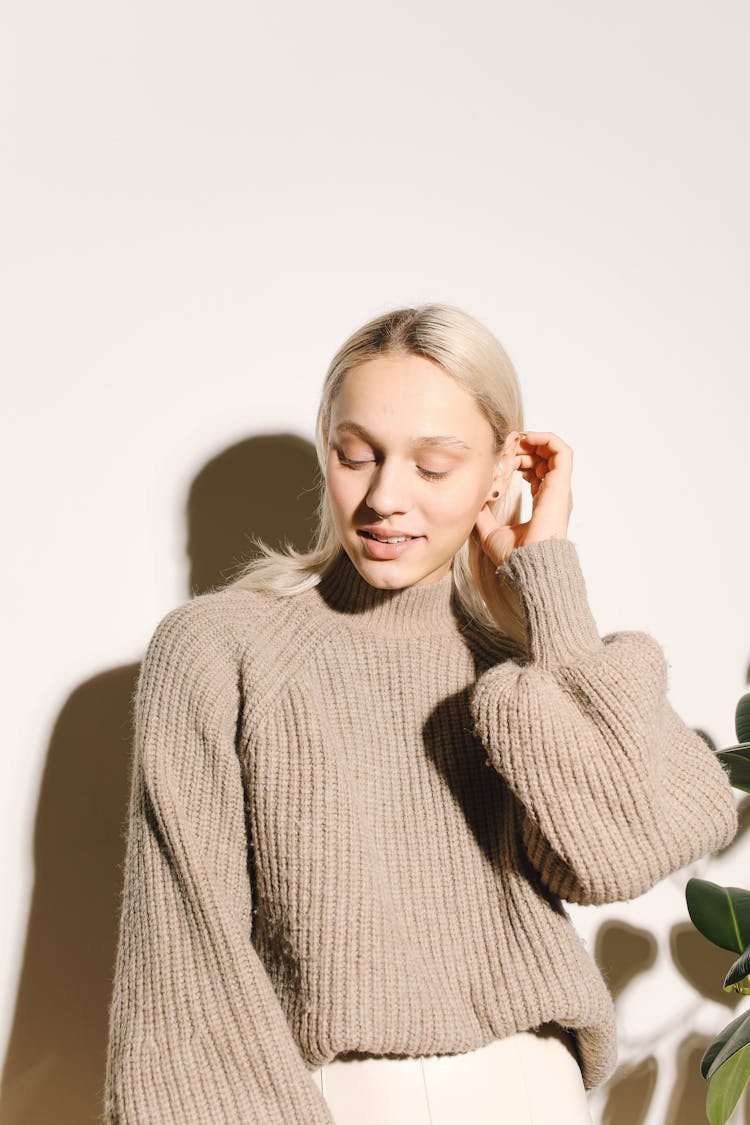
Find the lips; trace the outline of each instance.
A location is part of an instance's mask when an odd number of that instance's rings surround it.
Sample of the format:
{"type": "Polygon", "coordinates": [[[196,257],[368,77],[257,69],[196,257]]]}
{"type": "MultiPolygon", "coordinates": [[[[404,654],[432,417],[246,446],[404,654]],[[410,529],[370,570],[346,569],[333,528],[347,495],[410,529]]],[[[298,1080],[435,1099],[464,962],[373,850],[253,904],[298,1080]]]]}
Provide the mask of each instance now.
{"type": "MultiPolygon", "coordinates": [[[[411,552],[420,550],[418,545],[425,536],[402,536],[397,539],[381,541],[368,529],[361,529],[357,531],[363,543],[362,551],[365,558],[374,562],[385,563],[399,559],[411,552]]],[[[381,534],[380,530],[377,534],[381,534]]]]}

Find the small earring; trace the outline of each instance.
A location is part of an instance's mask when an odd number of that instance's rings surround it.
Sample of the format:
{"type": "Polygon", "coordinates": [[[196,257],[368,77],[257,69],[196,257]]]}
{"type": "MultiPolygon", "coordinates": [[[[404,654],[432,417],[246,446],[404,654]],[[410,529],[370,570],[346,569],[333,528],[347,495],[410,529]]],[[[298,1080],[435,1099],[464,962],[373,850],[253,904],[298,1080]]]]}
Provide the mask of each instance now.
{"type": "Polygon", "coordinates": [[[492,492],[492,496],[493,498],[497,498],[499,495],[499,491],[496,490],[492,492]]]}

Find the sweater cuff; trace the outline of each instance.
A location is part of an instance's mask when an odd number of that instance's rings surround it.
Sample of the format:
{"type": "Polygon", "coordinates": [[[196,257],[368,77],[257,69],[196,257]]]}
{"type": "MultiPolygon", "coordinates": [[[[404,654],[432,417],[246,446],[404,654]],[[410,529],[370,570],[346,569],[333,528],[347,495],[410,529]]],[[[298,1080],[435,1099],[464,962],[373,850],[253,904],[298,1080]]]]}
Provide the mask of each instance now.
{"type": "Polygon", "coordinates": [[[600,652],[604,647],[591,611],[576,546],[569,539],[549,539],[516,547],[498,570],[498,578],[508,582],[516,591],[525,615],[527,638],[526,648],[529,660],[546,668],[573,662],[578,658],[600,652]]]}

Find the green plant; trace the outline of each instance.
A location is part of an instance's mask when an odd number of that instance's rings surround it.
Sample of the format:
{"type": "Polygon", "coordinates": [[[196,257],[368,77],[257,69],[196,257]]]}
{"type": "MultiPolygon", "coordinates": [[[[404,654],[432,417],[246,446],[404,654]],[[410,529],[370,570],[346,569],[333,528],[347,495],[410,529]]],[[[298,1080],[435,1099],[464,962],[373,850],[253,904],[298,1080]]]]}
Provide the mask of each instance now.
{"type": "MultiPolygon", "coordinates": [[[[750,995],[750,891],[735,887],[724,887],[702,879],[690,878],[685,891],[689,915],[696,928],[713,944],[739,954],[726,975],[723,985],[724,990],[750,995]]],[[[750,1077],[750,1011],[745,1011],[727,1025],[705,1051],[700,1064],[702,1077],[707,1080],[706,1112],[711,1125],[725,1125],[750,1077]]],[[[732,786],[750,793],[750,692],[740,699],[736,709],[735,724],[738,745],[715,753],[727,769],[732,786]]]]}

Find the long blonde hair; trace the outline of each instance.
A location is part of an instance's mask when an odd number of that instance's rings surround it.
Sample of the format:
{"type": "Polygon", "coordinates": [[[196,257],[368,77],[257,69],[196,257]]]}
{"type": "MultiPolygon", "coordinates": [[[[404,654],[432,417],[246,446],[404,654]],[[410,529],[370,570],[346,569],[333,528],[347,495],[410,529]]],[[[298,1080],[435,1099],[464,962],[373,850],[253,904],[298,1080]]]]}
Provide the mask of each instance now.
{"type": "MultiPolygon", "coordinates": [[[[325,482],[330,422],[334,400],[349,369],[379,356],[420,355],[436,362],[472,395],[494,432],[494,452],[499,453],[510,430],[523,430],[522,398],[517,373],[502,345],[484,325],[454,305],[432,303],[414,307],[398,308],[375,317],[352,334],[333,356],[325,377],[315,426],[315,442],[321,482],[313,544],[307,551],[297,550],[288,542],[278,551],[253,535],[247,536],[260,552],[228,585],[289,596],[311,589],[333,567],[344,549],[335,530],[325,482]]],[[[454,593],[463,612],[491,633],[500,632],[523,644],[525,636],[525,619],[514,590],[495,576],[494,567],[473,532],[457,551],[452,564],[454,593]]],[[[515,472],[505,493],[490,506],[502,525],[520,522],[522,497],[520,473],[515,472]]]]}

